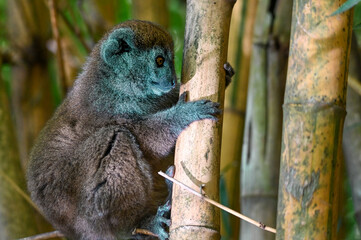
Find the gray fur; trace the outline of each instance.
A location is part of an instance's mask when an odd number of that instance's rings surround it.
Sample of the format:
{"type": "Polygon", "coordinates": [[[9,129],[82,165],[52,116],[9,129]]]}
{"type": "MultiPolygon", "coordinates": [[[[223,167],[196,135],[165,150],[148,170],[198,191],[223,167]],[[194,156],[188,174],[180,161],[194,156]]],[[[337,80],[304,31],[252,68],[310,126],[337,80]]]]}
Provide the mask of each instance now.
{"type": "Polygon", "coordinates": [[[168,192],[164,179],[156,174],[160,170],[164,170],[173,163],[173,153],[176,140],[180,133],[192,122],[206,118],[217,120],[216,115],[220,113],[219,104],[204,100],[186,103],[184,93],[179,100],[173,61],[173,43],[170,35],[158,26],[145,21],[128,21],[117,26],[97,44],[86,63],[83,71],[77,79],[72,90],[42,131],[32,151],[27,174],[29,190],[32,198],[42,211],[45,216],[54,226],[71,239],[92,240],[109,240],[132,238],[131,232],[135,228],[149,227],[151,231],[161,233],[163,239],[167,238],[165,234],[159,230],[159,226],[153,227],[148,224],[159,222],[154,220],[159,214],[158,207],[165,203],[168,192]],[[158,67],[153,59],[156,54],[165,58],[164,66],[158,67]]]}

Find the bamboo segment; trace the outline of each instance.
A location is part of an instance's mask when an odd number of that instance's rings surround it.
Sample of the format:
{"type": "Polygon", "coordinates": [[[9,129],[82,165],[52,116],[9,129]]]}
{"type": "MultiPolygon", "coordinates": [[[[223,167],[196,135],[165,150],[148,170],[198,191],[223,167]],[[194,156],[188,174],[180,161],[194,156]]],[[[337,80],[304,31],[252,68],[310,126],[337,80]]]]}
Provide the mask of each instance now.
{"type": "MultiPolygon", "coordinates": [[[[234,6],[232,14],[230,29],[228,53],[228,60],[232,66],[236,69],[235,75],[232,79],[232,83],[226,89],[223,125],[221,156],[221,173],[225,178],[226,191],[229,202],[224,201],[221,194],[221,202],[235,210],[240,212],[240,165],[244,126],[249,67],[251,51],[253,31],[256,8],[259,0],[238,0],[234,6]]],[[[230,216],[225,213],[222,216],[222,237],[233,239],[237,239],[239,234],[239,226],[240,222],[238,218],[230,216]],[[230,223],[227,230],[225,224],[228,220],[230,223]]]]}
{"type": "Polygon", "coordinates": [[[311,1],[298,0],[294,1],[289,65],[286,87],[284,108],[283,137],[277,223],[277,239],[336,239],[339,173],[342,150],[342,135],[345,112],[347,77],[351,35],[352,17],[352,12],[348,11],[340,15],[330,16],[344,1],[328,0],[311,1]]]}
{"type": "MultiPolygon", "coordinates": [[[[283,96],[286,79],[286,74],[288,55],[291,15],[292,4],[287,0],[278,0],[276,6],[272,5],[271,1],[262,1],[258,5],[253,43],[248,93],[246,118],[244,140],[242,154],[242,191],[241,198],[242,212],[247,215],[272,227],[276,226],[276,220],[277,198],[281,147],[282,111],[283,96]]],[[[251,226],[245,222],[241,222],[241,239],[255,239],[274,240],[276,235],[265,232],[251,226]]]]}
{"type": "MultiPolygon", "coordinates": [[[[225,72],[222,65],[226,62],[229,24],[234,1],[226,0],[211,1],[187,0],[187,8],[186,27],[182,77],[182,83],[181,92],[188,91],[189,100],[206,99],[219,102],[223,105],[225,81],[225,72]]],[[[203,120],[194,123],[182,133],[178,140],[176,147],[175,165],[176,169],[175,178],[180,180],[187,185],[193,188],[198,188],[201,184],[205,184],[205,192],[209,197],[218,201],[219,197],[218,187],[220,166],[219,162],[220,154],[221,132],[221,118],[219,121],[203,120]]],[[[170,239],[220,239],[219,226],[219,210],[175,186],[173,190],[172,217],[172,224],[170,228],[170,239]]]]}

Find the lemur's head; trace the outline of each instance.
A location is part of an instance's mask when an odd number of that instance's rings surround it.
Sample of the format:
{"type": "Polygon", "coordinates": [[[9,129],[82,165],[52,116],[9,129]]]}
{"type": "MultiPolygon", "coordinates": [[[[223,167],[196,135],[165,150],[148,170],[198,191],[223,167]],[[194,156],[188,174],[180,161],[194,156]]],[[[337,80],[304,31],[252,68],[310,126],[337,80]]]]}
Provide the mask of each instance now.
{"type": "Polygon", "coordinates": [[[103,39],[100,48],[100,55],[102,60],[110,71],[114,73],[110,83],[115,89],[130,91],[129,95],[161,95],[170,91],[176,85],[176,77],[174,67],[174,63],[173,42],[170,34],[159,26],[149,22],[143,21],[128,21],[118,25],[109,32],[103,39]]]}
{"type": "Polygon", "coordinates": [[[116,26],[103,37],[94,48],[86,64],[83,72],[77,81],[74,88],[74,92],[81,92],[80,96],[87,96],[87,105],[91,106],[95,106],[96,111],[103,112],[107,112],[111,114],[125,114],[129,115],[138,114],[145,114],[156,111],[169,106],[174,103],[177,90],[176,85],[176,76],[174,66],[174,62],[173,41],[171,35],[161,27],[155,24],[145,21],[134,20],[124,22],[116,26]]]}

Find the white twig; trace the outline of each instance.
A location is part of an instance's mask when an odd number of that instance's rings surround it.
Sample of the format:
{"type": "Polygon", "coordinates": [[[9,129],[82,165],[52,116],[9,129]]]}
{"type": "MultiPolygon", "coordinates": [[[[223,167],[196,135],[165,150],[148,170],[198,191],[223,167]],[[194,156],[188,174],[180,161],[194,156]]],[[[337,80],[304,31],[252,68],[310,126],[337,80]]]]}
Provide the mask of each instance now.
{"type": "Polygon", "coordinates": [[[254,220],[235,211],[211,199],[210,199],[186,185],[179,181],[167,175],[161,171],[159,171],[158,174],[189,191],[207,202],[214,205],[219,208],[233,215],[250,223],[264,230],[274,233],[276,233],[276,229],[269,227],[262,223],[254,220]]]}
{"type": "Polygon", "coordinates": [[[348,83],[351,88],[361,96],[361,83],[355,78],[351,76],[349,76],[348,79],[348,83]]]}

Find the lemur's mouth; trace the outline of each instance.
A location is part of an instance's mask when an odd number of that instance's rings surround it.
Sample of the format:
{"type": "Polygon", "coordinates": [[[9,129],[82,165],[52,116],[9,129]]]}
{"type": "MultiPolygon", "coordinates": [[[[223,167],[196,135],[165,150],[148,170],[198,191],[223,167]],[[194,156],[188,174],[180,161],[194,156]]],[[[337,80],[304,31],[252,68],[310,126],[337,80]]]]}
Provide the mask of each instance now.
{"type": "Polygon", "coordinates": [[[151,81],[151,87],[154,93],[158,95],[160,95],[168,92],[174,88],[175,87],[175,83],[173,79],[172,81],[169,82],[165,81],[151,81]]]}

